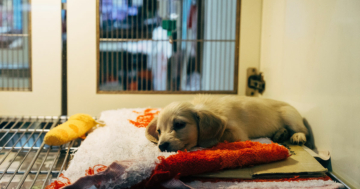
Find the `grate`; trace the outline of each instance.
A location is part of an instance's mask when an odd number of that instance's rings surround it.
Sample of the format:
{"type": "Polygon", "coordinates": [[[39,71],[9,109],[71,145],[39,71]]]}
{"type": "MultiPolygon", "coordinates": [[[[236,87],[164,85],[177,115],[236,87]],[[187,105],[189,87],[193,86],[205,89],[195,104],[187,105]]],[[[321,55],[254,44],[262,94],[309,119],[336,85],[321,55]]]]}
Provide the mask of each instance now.
{"type": "Polygon", "coordinates": [[[66,169],[71,158],[71,156],[80,144],[81,140],[76,140],[61,146],[48,146],[43,141],[45,134],[52,128],[66,121],[68,117],[64,116],[59,117],[0,117],[0,188],[27,188],[43,188],[58,178],[62,170],[66,169]]]}
{"type": "Polygon", "coordinates": [[[237,92],[239,34],[240,0],[119,0],[98,0],[97,21],[98,32],[97,47],[98,53],[97,93],[141,93],[145,94],[158,93],[197,93],[201,92],[212,93],[222,93],[233,94],[237,92]]]}
{"type": "Polygon", "coordinates": [[[31,76],[31,45],[30,0],[1,0],[0,3],[0,91],[32,91],[31,76]]]}

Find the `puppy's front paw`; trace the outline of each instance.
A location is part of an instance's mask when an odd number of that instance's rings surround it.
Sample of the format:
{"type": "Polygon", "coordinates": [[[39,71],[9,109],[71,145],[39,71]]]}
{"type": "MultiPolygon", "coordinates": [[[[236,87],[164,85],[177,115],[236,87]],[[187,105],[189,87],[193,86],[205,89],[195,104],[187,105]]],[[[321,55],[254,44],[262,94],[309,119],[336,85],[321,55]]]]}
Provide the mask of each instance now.
{"type": "Polygon", "coordinates": [[[288,129],[282,128],[276,132],[272,139],[274,142],[278,142],[280,143],[285,141],[289,139],[289,132],[286,130],[288,129]]]}
{"type": "Polygon", "coordinates": [[[290,137],[290,141],[294,144],[298,144],[301,145],[305,144],[306,140],[306,137],[304,133],[299,132],[294,134],[293,134],[291,138],[290,137]]]}

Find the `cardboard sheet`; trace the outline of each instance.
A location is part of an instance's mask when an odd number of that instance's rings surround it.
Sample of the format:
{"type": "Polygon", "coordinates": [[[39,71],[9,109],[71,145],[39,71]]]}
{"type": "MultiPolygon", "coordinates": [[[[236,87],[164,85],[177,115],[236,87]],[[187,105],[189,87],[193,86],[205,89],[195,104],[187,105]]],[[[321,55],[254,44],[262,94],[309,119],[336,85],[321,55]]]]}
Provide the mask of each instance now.
{"type": "Polygon", "coordinates": [[[296,145],[288,145],[284,145],[289,149],[291,153],[290,157],[283,161],[275,162],[267,164],[259,165],[247,168],[241,168],[229,170],[219,171],[221,172],[202,174],[197,176],[201,177],[216,178],[237,178],[241,179],[264,178],[278,177],[280,176],[284,177],[287,175],[289,176],[294,174],[299,175],[309,176],[314,175],[322,175],[326,173],[327,169],[322,166],[319,162],[300,146],[296,145]]]}

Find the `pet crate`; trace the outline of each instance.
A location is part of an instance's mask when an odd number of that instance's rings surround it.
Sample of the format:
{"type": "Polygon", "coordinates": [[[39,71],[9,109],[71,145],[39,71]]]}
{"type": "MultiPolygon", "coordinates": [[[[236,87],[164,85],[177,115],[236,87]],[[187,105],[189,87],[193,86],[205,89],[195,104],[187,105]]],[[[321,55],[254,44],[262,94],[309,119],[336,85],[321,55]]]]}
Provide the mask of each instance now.
{"type": "Polygon", "coordinates": [[[359,140],[357,136],[359,118],[355,115],[359,110],[359,66],[357,53],[360,49],[358,36],[360,23],[359,4],[356,0],[350,0],[345,2],[329,1],[323,3],[306,1],[220,0],[80,0],[67,2],[58,0],[1,0],[0,5],[0,129],[1,162],[0,166],[1,188],[16,188],[43,187],[58,177],[60,172],[64,170],[80,142],[80,139],[59,147],[51,147],[43,144],[43,136],[50,128],[66,121],[68,115],[84,112],[97,117],[101,111],[120,108],[149,107],[162,107],[172,101],[189,100],[199,93],[209,93],[213,95],[258,95],[288,102],[297,108],[312,126],[316,147],[329,150],[332,156],[332,173],[351,186],[359,187],[359,140]]]}

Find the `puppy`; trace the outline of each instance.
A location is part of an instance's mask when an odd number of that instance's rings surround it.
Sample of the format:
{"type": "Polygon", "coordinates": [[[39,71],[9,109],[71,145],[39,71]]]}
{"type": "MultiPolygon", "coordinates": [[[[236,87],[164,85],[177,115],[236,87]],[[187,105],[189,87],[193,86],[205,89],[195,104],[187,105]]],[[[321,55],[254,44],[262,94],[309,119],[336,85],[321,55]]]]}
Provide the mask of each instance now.
{"type": "Polygon", "coordinates": [[[158,144],[160,151],[166,151],[189,150],[195,146],[202,147],[210,147],[224,141],[232,142],[237,141],[245,141],[253,138],[278,136],[283,132],[289,130],[291,136],[290,141],[293,143],[302,144],[306,142],[307,128],[304,126],[302,117],[295,108],[286,103],[274,100],[254,97],[236,96],[229,96],[219,97],[208,95],[199,95],[190,102],[174,102],[162,109],[158,116],[153,119],[146,128],[146,137],[151,141],[158,144]]]}

